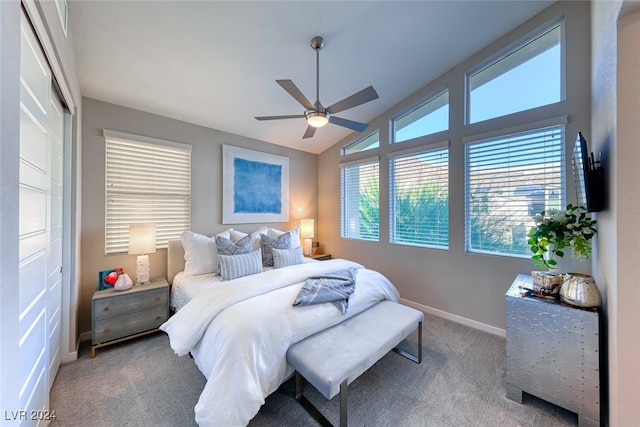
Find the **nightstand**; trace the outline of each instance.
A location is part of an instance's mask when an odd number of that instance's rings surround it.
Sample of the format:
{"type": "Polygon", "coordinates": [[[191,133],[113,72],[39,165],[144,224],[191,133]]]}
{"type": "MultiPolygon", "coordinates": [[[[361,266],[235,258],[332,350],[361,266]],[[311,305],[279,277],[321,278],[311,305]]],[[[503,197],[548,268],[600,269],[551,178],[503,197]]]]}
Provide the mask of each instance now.
{"type": "Polygon", "coordinates": [[[332,258],[331,254],[321,254],[317,255],[314,255],[309,258],[320,261],[328,260],[332,259],[332,258]]]}
{"type": "Polygon", "coordinates": [[[523,391],[578,414],[578,423],[579,427],[600,425],[600,357],[599,314],[597,309],[581,309],[559,301],[522,295],[523,288],[533,289],[532,276],[519,274],[505,295],[506,305],[506,386],[507,397],[521,403],[523,391]]]}
{"type": "Polygon", "coordinates": [[[96,349],[158,331],[158,327],[169,318],[169,286],[166,280],[162,278],[143,285],[139,285],[125,291],[119,291],[112,289],[108,289],[95,292],[92,298],[92,344],[91,355],[94,359],[96,349]]]}

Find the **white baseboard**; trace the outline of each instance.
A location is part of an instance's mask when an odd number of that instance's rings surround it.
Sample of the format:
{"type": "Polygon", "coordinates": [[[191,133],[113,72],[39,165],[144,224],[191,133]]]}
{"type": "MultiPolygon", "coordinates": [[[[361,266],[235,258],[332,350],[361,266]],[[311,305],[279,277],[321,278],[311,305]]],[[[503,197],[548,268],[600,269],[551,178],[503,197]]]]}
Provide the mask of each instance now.
{"type": "Polygon", "coordinates": [[[506,337],[506,331],[502,329],[450,313],[401,298],[400,301],[403,304],[422,311],[425,313],[450,320],[457,323],[463,324],[463,325],[499,336],[506,337]]]}

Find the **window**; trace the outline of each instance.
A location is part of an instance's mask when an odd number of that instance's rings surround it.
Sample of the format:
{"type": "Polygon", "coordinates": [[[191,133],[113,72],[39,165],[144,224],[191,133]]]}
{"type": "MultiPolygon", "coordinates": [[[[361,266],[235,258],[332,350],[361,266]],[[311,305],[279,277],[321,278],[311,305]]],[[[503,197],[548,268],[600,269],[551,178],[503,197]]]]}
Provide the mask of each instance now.
{"type": "Polygon", "coordinates": [[[446,91],[417,107],[393,121],[394,139],[395,143],[402,142],[422,136],[429,135],[438,132],[447,130],[449,127],[449,92],[446,91]]]}
{"type": "Polygon", "coordinates": [[[449,242],[448,156],[448,147],[441,147],[397,156],[390,158],[390,242],[396,243],[443,248],[448,248],[449,242]]]}
{"type": "Polygon", "coordinates": [[[178,239],[182,231],[190,229],[191,151],[191,147],[187,145],[124,134],[105,130],[106,152],[105,254],[128,252],[128,243],[129,223],[152,223],[156,225],[156,248],[167,248],[167,240],[178,239]]]}
{"type": "Polygon", "coordinates": [[[549,30],[478,71],[468,75],[467,87],[469,92],[468,123],[473,123],[561,101],[563,97],[561,47],[562,24],[558,24],[549,30]]]}
{"type": "Polygon", "coordinates": [[[376,133],[371,134],[366,137],[359,140],[347,146],[342,149],[342,155],[346,155],[364,151],[380,147],[379,146],[379,132],[374,132],[376,133]]]}
{"type": "Polygon", "coordinates": [[[533,215],[543,209],[560,208],[565,206],[564,125],[550,127],[486,140],[468,143],[465,148],[466,198],[466,239],[467,251],[519,256],[530,256],[530,251],[527,241],[527,233],[534,224],[533,215]]]}
{"type": "Polygon", "coordinates": [[[341,237],[377,241],[379,240],[379,162],[377,158],[365,160],[356,164],[343,164],[341,171],[341,237]]]}

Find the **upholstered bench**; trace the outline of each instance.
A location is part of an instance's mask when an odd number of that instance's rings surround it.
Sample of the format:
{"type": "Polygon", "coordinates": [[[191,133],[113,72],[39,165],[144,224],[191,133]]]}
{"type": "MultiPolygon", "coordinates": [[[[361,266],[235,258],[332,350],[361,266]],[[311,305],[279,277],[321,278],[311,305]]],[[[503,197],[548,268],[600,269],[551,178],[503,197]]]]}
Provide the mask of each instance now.
{"type": "Polygon", "coordinates": [[[307,338],[291,346],[287,353],[287,359],[296,371],[296,398],[302,405],[321,425],[331,426],[328,420],[303,396],[304,379],[310,383],[329,400],[340,393],[340,426],[345,427],[347,423],[347,386],[392,349],[417,363],[421,363],[422,355],[422,323],[424,319],[423,313],[415,309],[390,301],[382,301],[365,311],[341,323],[307,338]],[[418,348],[416,356],[395,348],[416,329],[418,330],[418,348]]]}

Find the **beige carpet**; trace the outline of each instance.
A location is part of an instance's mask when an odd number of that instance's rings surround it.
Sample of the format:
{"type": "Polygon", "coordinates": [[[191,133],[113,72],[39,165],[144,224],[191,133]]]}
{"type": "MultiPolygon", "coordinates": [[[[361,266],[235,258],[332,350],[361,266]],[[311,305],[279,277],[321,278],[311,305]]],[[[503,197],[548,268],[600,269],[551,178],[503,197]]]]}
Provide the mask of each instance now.
{"type": "MultiPolygon", "coordinates": [[[[577,415],[526,394],[522,404],[511,401],[505,396],[505,339],[435,317],[426,315],[423,339],[423,363],[419,366],[392,351],[349,386],[349,426],[532,426],[577,426],[577,415]]],[[[97,358],[91,359],[88,343],[82,346],[77,361],[61,366],[50,395],[50,409],[56,411],[57,418],[51,426],[195,426],[193,410],[206,381],[189,357],[177,357],[169,347],[166,335],[159,333],[150,336],[97,350],[97,358]]],[[[316,424],[293,398],[294,383],[290,380],[269,397],[249,426],[312,426],[316,424]]],[[[308,385],[305,394],[333,424],[339,424],[339,399],[326,400],[308,385]]],[[[415,348],[410,341],[406,349],[415,348]]]]}

